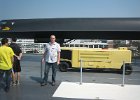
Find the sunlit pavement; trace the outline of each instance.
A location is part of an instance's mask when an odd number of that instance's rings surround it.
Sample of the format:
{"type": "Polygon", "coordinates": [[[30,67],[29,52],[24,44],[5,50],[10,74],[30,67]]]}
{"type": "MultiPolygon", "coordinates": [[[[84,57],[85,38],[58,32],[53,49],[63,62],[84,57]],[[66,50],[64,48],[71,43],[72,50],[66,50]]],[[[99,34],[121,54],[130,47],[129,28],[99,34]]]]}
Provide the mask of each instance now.
{"type": "Polygon", "coordinates": [[[56,91],[53,96],[53,97],[68,98],[72,98],[76,99],[74,98],[81,99],[95,99],[112,100],[139,100],[140,98],[140,94],[139,96],[140,90],[140,85],[126,85],[122,87],[120,84],[108,84],[92,83],[84,83],[80,84],[77,82],[62,82],[61,84],[56,91]]]}
{"type": "MultiPolygon", "coordinates": [[[[41,79],[40,76],[40,62],[41,56],[39,55],[24,55],[24,56],[21,63],[22,68],[21,77],[21,81],[19,86],[12,86],[8,94],[2,89],[0,89],[0,100],[40,100],[75,100],[77,98],[70,98],[72,99],[57,97],[53,97],[54,94],[61,83],[62,82],[79,82],[80,80],[80,75],[79,70],[70,70],[67,72],[57,72],[57,81],[55,86],[52,86],[51,83],[51,72],[50,70],[49,80],[49,84],[46,85],[48,86],[41,87],[40,84],[41,79]]],[[[103,84],[103,85],[107,84],[114,85],[118,84],[121,85],[122,83],[122,75],[117,73],[109,72],[84,71],[83,76],[83,82],[86,83],[92,83],[103,84]]],[[[140,78],[140,72],[137,71],[128,76],[127,74],[125,82],[126,83],[125,87],[127,87],[127,85],[134,85],[138,86],[140,85],[140,81],[139,76],[140,78]]],[[[134,70],[140,70],[140,64],[136,64],[138,65],[134,65],[134,70]]],[[[83,98],[83,100],[88,100],[85,98],[83,98]]],[[[96,92],[95,89],[92,91],[96,92]]],[[[102,98],[98,98],[96,99],[100,99],[102,98]]],[[[136,93],[135,91],[134,95],[136,93]]],[[[81,99],[82,98],[78,99],[81,100],[81,99]]],[[[75,92],[77,91],[72,91],[75,92]]],[[[132,95],[133,97],[133,94],[132,95]]]]}

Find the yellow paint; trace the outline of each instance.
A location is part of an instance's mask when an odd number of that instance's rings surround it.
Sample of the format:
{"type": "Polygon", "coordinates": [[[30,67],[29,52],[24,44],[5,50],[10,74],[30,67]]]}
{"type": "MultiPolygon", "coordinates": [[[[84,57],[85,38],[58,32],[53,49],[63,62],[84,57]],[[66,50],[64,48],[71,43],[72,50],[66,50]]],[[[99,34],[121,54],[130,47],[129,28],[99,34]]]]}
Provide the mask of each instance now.
{"type": "Polygon", "coordinates": [[[6,31],[10,30],[10,27],[6,27],[2,28],[2,30],[6,31]]]}
{"type": "Polygon", "coordinates": [[[60,49],[64,50],[68,50],[72,51],[72,60],[71,58],[72,67],[79,68],[80,66],[80,60],[82,60],[82,67],[85,68],[107,68],[120,69],[122,67],[123,63],[124,60],[126,64],[127,63],[131,63],[131,51],[129,50],[126,49],[128,48],[123,47],[116,49],[100,49],[88,48],[72,47],[63,47],[60,49]]]}

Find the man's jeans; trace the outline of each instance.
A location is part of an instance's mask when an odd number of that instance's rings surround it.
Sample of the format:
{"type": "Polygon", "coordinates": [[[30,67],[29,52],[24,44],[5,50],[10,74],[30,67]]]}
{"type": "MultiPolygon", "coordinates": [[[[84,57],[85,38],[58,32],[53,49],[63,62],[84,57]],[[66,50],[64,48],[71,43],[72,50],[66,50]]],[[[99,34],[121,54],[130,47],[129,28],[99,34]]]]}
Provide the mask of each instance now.
{"type": "Polygon", "coordinates": [[[43,82],[46,83],[47,83],[48,80],[48,76],[50,68],[52,67],[52,82],[55,82],[56,75],[57,67],[57,63],[50,63],[46,62],[45,67],[44,75],[43,82]]]}
{"type": "Polygon", "coordinates": [[[9,70],[1,70],[0,68],[0,85],[3,79],[4,73],[5,75],[5,80],[4,78],[6,85],[7,86],[5,87],[10,88],[11,76],[11,69],[9,70]]]}

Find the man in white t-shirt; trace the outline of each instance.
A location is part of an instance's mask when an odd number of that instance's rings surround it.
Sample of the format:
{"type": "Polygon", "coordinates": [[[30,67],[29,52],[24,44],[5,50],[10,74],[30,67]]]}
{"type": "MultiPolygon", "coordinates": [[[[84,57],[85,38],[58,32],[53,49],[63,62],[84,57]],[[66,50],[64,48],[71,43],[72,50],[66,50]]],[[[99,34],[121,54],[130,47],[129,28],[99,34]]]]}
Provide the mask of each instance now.
{"type": "Polygon", "coordinates": [[[60,51],[61,53],[60,45],[56,42],[55,41],[56,39],[54,35],[51,35],[50,38],[50,42],[46,44],[46,48],[44,53],[43,56],[42,62],[45,62],[45,68],[43,82],[42,81],[41,86],[43,86],[47,85],[48,75],[50,67],[52,67],[52,85],[54,86],[55,85],[55,81],[56,75],[57,67],[60,63],[60,51]]]}

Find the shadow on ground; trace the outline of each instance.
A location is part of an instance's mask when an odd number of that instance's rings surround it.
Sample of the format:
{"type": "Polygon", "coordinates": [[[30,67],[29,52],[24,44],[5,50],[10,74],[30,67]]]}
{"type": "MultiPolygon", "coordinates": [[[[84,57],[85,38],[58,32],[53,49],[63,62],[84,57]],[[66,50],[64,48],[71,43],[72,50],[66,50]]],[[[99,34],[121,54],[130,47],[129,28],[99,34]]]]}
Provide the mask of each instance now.
{"type": "Polygon", "coordinates": [[[38,83],[41,83],[42,81],[43,80],[39,77],[30,76],[30,79],[38,83]]]}
{"type": "MultiPolygon", "coordinates": [[[[92,72],[97,73],[108,73],[119,74],[121,72],[119,70],[107,69],[83,69],[83,72],[94,73],[92,72]]],[[[72,68],[67,70],[69,71],[67,72],[80,72],[80,69],[76,68],[72,68]]]]}

